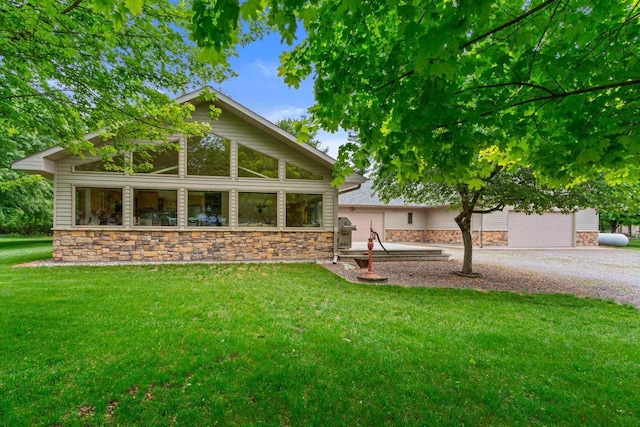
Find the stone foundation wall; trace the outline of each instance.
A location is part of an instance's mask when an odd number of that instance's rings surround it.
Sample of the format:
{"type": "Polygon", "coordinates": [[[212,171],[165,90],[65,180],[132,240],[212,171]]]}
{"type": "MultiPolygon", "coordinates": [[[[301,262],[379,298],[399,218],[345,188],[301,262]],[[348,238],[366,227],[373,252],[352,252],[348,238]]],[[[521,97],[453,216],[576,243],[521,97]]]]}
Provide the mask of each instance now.
{"type": "Polygon", "coordinates": [[[459,230],[425,230],[424,235],[424,242],[438,243],[453,244],[462,244],[462,238],[461,234],[459,230]]]}
{"type": "MultiPolygon", "coordinates": [[[[462,245],[462,236],[460,230],[397,230],[391,229],[385,231],[385,242],[411,242],[434,243],[438,243],[462,245]]],[[[508,231],[483,231],[482,236],[482,242],[483,246],[508,246],[508,231]]],[[[474,246],[480,244],[478,230],[471,233],[474,246]]]]}
{"type": "MultiPolygon", "coordinates": [[[[490,231],[486,230],[482,232],[482,240],[481,244],[484,246],[508,246],[508,231],[490,231]]],[[[474,244],[479,244],[478,239],[478,233],[474,233],[474,244]]]]}
{"type": "Polygon", "coordinates": [[[576,232],[576,246],[598,246],[598,232],[576,232]]]}
{"type": "Polygon", "coordinates": [[[333,232],[237,231],[152,231],[138,230],[134,231],[94,230],[55,230],[53,237],[53,260],[63,262],[136,261],[208,261],[212,260],[229,261],[319,259],[329,258],[333,251],[333,232]]]}
{"type": "Polygon", "coordinates": [[[385,242],[415,242],[417,243],[425,241],[425,230],[387,229],[385,232],[385,242]]]}

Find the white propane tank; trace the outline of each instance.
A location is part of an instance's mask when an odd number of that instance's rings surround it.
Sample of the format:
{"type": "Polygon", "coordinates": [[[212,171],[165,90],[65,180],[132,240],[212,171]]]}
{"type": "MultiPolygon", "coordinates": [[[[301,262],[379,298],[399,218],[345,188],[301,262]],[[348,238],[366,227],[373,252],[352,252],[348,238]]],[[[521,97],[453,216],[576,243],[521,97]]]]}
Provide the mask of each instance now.
{"type": "Polygon", "coordinates": [[[624,234],[612,233],[599,233],[598,241],[600,246],[612,246],[623,247],[628,245],[629,239],[624,234]]]}

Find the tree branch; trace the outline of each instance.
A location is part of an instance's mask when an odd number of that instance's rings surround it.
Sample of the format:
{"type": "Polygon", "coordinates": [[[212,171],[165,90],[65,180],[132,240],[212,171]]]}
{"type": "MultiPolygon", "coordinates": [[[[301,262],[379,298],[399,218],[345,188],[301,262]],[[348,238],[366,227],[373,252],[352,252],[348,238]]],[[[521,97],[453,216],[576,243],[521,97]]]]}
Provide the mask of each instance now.
{"type": "Polygon", "coordinates": [[[459,46],[460,49],[464,49],[469,46],[495,33],[511,26],[525,19],[529,16],[533,14],[558,1],[559,0],[547,0],[547,1],[534,8],[527,12],[507,22],[506,23],[488,31],[465,43],[459,46]]]}
{"type": "MultiPolygon", "coordinates": [[[[589,93],[604,90],[640,84],[640,78],[623,82],[619,82],[579,89],[576,90],[558,93],[553,93],[549,95],[525,100],[509,105],[509,108],[539,101],[559,98],[563,99],[570,96],[589,93]]],[[[488,112],[487,114],[491,114],[494,112],[488,112]]]]}
{"type": "MultiPolygon", "coordinates": [[[[527,12],[497,27],[490,30],[467,42],[459,46],[459,50],[463,50],[473,44],[489,36],[513,25],[525,19],[533,14],[558,1],[559,0],[548,0],[527,12]]],[[[372,91],[375,93],[415,73],[415,69],[412,69],[393,79],[372,91]]]]}
{"type": "Polygon", "coordinates": [[[557,94],[557,92],[540,85],[524,82],[509,82],[505,83],[500,83],[487,85],[483,85],[472,87],[455,92],[456,95],[460,94],[466,91],[482,89],[488,89],[500,87],[513,86],[521,86],[535,88],[553,95],[557,94]]]}
{"type": "Polygon", "coordinates": [[[73,3],[61,12],[62,15],[66,15],[67,14],[80,5],[84,0],[75,0],[73,3]]]}
{"type": "Polygon", "coordinates": [[[498,211],[502,211],[504,209],[505,205],[504,204],[500,204],[498,205],[497,205],[492,208],[481,210],[473,210],[473,213],[476,214],[487,214],[498,211]]]}

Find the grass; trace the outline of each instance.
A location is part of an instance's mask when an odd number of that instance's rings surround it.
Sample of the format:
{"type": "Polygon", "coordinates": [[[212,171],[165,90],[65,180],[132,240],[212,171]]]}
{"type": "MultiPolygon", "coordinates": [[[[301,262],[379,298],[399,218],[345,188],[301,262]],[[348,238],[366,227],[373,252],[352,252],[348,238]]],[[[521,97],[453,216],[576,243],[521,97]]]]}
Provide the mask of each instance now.
{"type": "Polygon", "coordinates": [[[50,256],[51,243],[30,241],[22,245],[0,240],[0,425],[325,425],[640,425],[640,312],[602,300],[580,299],[564,295],[537,295],[351,284],[314,264],[240,264],[89,267],[14,268],[10,265],[50,256]]]}
{"type": "Polygon", "coordinates": [[[638,250],[640,250],[640,239],[630,239],[627,248],[638,250]]]}

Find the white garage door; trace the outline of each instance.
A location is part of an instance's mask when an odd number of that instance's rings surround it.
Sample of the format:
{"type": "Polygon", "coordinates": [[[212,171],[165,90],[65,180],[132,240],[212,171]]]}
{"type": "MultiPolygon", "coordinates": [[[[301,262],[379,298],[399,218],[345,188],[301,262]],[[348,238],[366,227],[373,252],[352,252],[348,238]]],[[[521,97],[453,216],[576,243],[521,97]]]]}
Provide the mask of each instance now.
{"type": "Polygon", "coordinates": [[[340,214],[340,216],[346,216],[352,223],[356,225],[357,230],[352,233],[352,242],[362,242],[368,240],[370,233],[371,221],[373,221],[373,228],[379,235],[381,240],[384,241],[384,213],[380,212],[350,212],[346,214],[340,214]]]}
{"type": "Polygon", "coordinates": [[[508,246],[513,247],[572,247],[574,244],[574,214],[546,213],[541,215],[535,214],[527,215],[523,213],[509,212],[508,217],[508,246]]]}

